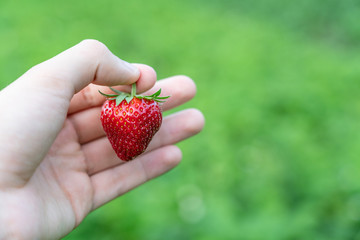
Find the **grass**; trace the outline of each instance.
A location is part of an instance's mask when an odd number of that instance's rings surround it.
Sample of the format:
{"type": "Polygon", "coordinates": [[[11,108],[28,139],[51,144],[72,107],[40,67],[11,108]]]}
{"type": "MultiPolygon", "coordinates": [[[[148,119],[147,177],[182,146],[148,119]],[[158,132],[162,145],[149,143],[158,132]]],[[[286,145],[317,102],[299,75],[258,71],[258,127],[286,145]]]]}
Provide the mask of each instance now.
{"type": "Polygon", "coordinates": [[[113,201],[90,215],[67,239],[198,239],[202,240],[223,239],[359,239],[360,199],[360,160],[360,120],[360,83],[359,26],[355,20],[360,8],[352,1],[328,1],[324,3],[304,1],[300,5],[279,0],[254,2],[250,1],[133,1],[96,0],[91,2],[66,0],[48,3],[39,1],[23,2],[21,9],[16,1],[1,1],[0,6],[0,63],[0,87],[6,86],[29,68],[86,38],[95,38],[105,43],[115,54],[128,61],[145,63],[155,67],[159,78],[185,73],[194,79],[198,88],[197,97],[179,109],[190,107],[198,108],[205,114],[206,126],[201,134],[180,144],[184,155],[182,163],[173,171],[113,201]]]}

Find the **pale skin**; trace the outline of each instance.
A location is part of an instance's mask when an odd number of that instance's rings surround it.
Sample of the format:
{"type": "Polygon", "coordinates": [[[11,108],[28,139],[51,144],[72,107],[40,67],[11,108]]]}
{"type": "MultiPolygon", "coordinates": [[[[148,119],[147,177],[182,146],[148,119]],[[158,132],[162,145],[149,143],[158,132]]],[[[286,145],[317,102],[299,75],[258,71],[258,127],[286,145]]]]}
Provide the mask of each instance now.
{"type": "Polygon", "coordinates": [[[162,107],[165,112],[188,101],[195,95],[196,89],[194,82],[186,76],[176,76],[156,81],[156,73],[151,67],[140,64],[130,64],[113,55],[105,45],[95,40],[85,40],[60,54],[32,68],[22,76],[0,92],[0,239],[59,239],[72,231],[91,212],[109,201],[154,178],[174,168],[180,161],[182,157],[181,151],[175,144],[200,132],[204,124],[203,114],[195,109],[187,109],[165,117],[162,126],[151,142],[146,152],[129,162],[124,163],[116,155],[106,137],[99,119],[101,106],[105,100],[97,91],[109,92],[107,86],[115,86],[122,91],[130,91],[129,85],[136,82],[138,93],[152,93],[161,87],[163,96],[172,95],[162,107]]]}

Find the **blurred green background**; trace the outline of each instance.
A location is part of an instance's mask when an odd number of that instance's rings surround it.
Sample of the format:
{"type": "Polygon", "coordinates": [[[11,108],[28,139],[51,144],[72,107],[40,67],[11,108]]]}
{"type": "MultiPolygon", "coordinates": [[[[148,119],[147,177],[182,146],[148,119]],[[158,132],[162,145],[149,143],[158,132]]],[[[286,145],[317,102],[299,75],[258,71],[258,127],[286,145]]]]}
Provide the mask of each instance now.
{"type": "Polygon", "coordinates": [[[1,0],[0,8],[0,88],[4,87],[32,66],[47,59],[87,38],[98,39],[107,45],[115,54],[128,61],[145,63],[155,68],[159,79],[178,74],[184,74],[193,78],[198,88],[198,96],[181,108],[198,107],[206,116],[206,126],[201,134],[178,145],[183,149],[183,161],[176,169],[115,200],[89,215],[79,227],[64,239],[70,240],[79,239],[195,239],[199,240],[228,239],[360,239],[360,20],[360,3],[354,0],[295,1],[277,0],[196,0],[170,1],[162,0],[142,1],[106,0],[20,1],[1,0]]]}

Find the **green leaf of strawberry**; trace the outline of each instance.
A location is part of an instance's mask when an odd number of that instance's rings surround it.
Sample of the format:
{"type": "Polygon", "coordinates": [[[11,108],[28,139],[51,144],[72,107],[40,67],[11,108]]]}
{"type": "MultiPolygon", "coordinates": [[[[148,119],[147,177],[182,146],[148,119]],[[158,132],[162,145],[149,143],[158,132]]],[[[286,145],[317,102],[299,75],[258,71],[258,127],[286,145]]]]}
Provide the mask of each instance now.
{"type": "Polygon", "coordinates": [[[152,138],[159,129],[162,122],[162,113],[159,104],[166,101],[163,101],[171,96],[160,97],[161,89],[149,96],[136,95],[136,84],[134,83],[130,94],[122,92],[116,89],[109,87],[116,94],[105,94],[100,91],[98,92],[107,98],[102,108],[101,117],[101,121],[105,132],[114,150],[119,158],[125,161],[131,160],[145,151],[152,138]]]}

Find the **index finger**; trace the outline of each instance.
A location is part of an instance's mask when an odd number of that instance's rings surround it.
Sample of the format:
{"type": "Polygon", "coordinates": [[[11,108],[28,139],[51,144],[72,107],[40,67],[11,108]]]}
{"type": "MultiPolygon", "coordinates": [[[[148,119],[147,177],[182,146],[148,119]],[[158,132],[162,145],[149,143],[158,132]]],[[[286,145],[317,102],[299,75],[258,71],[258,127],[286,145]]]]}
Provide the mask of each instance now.
{"type": "MultiPolygon", "coordinates": [[[[108,87],[104,87],[95,85],[94,84],[90,84],[72,97],[68,111],[68,114],[70,114],[81,111],[85,109],[102,105],[106,99],[98,92],[99,90],[102,92],[112,94],[108,87]]],[[[138,68],[140,72],[140,76],[136,83],[137,87],[137,92],[142,92],[147,90],[154,86],[156,79],[156,73],[153,68],[146,65],[140,64],[133,64],[138,68]]],[[[130,92],[131,88],[128,84],[128,86],[118,86],[113,88],[126,92],[130,92]]]]}

